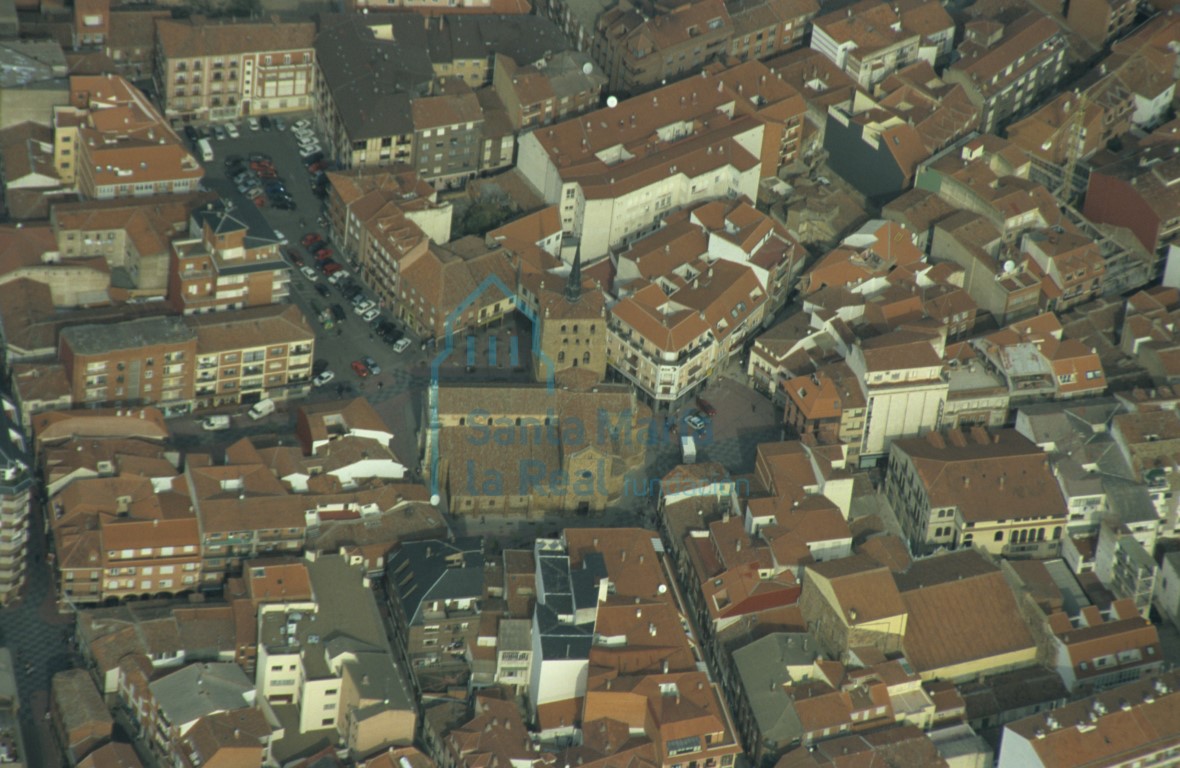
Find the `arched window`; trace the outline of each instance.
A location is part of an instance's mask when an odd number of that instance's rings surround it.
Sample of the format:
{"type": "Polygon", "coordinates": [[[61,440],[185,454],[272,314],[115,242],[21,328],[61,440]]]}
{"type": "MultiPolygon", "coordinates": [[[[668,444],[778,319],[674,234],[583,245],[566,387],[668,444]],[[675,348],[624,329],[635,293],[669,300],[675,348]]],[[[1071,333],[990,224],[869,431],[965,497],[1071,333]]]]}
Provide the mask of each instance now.
{"type": "Polygon", "coordinates": [[[590,354],[589,352],[585,352],[583,356],[583,361],[582,359],[583,364],[588,365],[590,362],[590,354]]]}
{"type": "Polygon", "coordinates": [[[562,364],[565,360],[566,355],[564,350],[563,350],[559,352],[558,357],[558,362],[562,364]]]}

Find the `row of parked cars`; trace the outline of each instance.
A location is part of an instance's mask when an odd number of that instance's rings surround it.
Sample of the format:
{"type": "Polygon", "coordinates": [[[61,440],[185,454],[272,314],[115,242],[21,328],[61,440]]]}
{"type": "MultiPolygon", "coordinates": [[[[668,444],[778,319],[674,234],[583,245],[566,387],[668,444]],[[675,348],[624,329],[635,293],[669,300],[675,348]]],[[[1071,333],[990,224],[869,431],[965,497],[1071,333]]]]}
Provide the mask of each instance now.
{"type": "Polygon", "coordinates": [[[251,153],[247,157],[232,155],[225,159],[226,174],[234,183],[242,194],[249,198],[260,208],[269,205],[278,209],[291,211],[297,209],[297,204],[287,188],[285,182],[278,174],[272,159],[264,153],[251,153]]]}

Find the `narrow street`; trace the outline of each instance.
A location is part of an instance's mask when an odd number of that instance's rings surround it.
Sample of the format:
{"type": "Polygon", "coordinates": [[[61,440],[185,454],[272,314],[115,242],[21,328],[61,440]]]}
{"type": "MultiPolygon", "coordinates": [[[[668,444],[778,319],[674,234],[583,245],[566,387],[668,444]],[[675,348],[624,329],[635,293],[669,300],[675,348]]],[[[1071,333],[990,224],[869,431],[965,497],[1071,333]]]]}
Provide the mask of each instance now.
{"type": "Polygon", "coordinates": [[[46,559],[46,544],[40,505],[35,502],[29,525],[28,568],[26,582],[19,600],[0,612],[0,641],[11,650],[15,661],[21,705],[21,722],[25,745],[27,765],[48,768],[58,768],[62,763],[58,749],[50,731],[46,717],[49,707],[50,681],[55,673],[75,666],[75,658],[68,643],[73,631],[73,616],[58,615],[51,566],[46,559]]]}

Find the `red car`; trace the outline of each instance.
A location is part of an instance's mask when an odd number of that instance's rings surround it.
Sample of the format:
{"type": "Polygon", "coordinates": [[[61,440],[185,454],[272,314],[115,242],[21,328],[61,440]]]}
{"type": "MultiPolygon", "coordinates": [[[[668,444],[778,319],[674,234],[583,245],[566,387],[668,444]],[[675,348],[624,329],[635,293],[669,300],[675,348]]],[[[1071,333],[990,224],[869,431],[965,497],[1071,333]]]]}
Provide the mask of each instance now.
{"type": "Polygon", "coordinates": [[[363,362],[359,360],[351,362],[351,366],[355,373],[361,378],[365,378],[370,375],[370,371],[367,365],[363,362]]]}
{"type": "Polygon", "coordinates": [[[325,275],[329,276],[343,269],[342,265],[333,261],[323,266],[322,270],[325,275]]]}
{"type": "Polygon", "coordinates": [[[292,264],[296,266],[302,266],[304,262],[303,258],[298,253],[292,249],[285,249],[285,253],[292,264]]]}
{"type": "Polygon", "coordinates": [[[306,248],[311,248],[316,243],[322,240],[321,234],[315,232],[311,232],[304,235],[300,243],[306,248]]]}
{"type": "Polygon", "coordinates": [[[314,175],[321,171],[326,170],[329,164],[327,160],[321,160],[308,167],[309,174],[314,175]]]}
{"type": "Polygon", "coordinates": [[[696,398],[696,405],[701,412],[711,417],[716,416],[717,412],[713,405],[703,398],[696,398]]]}
{"type": "Polygon", "coordinates": [[[313,252],[318,262],[319,261],[323,261],[331,258],[334,254],[331,248],[323,247],[313,252]]]}

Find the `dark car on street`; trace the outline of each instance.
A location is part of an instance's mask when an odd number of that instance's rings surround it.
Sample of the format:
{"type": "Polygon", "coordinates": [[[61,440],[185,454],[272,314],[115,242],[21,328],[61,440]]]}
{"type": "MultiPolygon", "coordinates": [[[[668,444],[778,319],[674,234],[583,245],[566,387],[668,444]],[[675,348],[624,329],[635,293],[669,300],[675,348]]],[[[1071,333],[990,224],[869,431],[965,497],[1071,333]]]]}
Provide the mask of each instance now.
{"type": "Polygon", "coordinates": [[[314,285],[316,292],[320,294],[323,298],[330,298],[331,294],[329,287],[323,283],[318,282],[314,285]]]}
{"type": "Polygon", "coordinates": [[[347,314],[344,308],[338,303],[333,303],[331,306],[331,310],[336,320],[343,323],[347,318],[347,314]]]}

